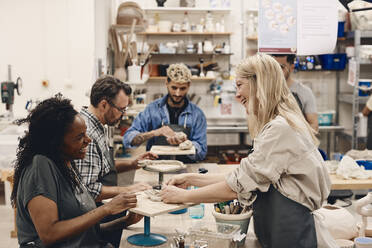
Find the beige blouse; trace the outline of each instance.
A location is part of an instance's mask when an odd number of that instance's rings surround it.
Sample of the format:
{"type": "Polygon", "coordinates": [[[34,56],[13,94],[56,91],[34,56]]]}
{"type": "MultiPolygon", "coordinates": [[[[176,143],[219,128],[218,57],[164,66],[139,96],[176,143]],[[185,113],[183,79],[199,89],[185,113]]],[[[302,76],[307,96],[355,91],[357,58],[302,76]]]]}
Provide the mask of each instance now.
{"type": "Polygon", "coordinates": [[[313,211],[321,207],[323,202],[328,196],[330,192],[331,182],[322,157],[317,148],[313,143],[310,134],[306,135],[294,130],[283,117],[279,116],[268,123],[257,136],[254,140],[253,151],[250,155],[242,160],[239,167],[226,176],[227,183],[233,190],[238,193],[238,197],[243,203],[248,201],[251,197],[251,192],[258,190],[262,192],[267,192],[271,183],[283,195],[305,206],[313,211]]]}

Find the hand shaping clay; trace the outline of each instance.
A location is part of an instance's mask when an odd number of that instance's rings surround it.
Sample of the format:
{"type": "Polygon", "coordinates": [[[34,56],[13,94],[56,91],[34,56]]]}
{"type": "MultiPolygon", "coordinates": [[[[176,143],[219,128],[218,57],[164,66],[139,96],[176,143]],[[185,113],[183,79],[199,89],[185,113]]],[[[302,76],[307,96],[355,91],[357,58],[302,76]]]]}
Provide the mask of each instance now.
{"type": "Polygon", "coordinates": [[[144,192],[151,201],[157,202],[161,202],[162,200],[159,194],[160,192],[160,191],[152,189],[148,190],[144,191],[144,192]]]}
{"type": "Polygon", "coordinates": [[[187,150],[191,149],[193,145],[191,141],[189,140],[187,140],[179,144],[179,148],[182,150],[187,150]]]}
{"type": "Polygon", "coordinates": [[[186,167],[183,163],[183,162],[175,160],[142,160],[138,162],[138,163],[140,167],[144,167],[153,171],[167,172],[168,171],[175,171],[180,170],[186,168],[186,167]]]}
{"type": "Polygon", "coordinates": [[[181,132],[176,132],[175,137],[178,139],[182,140],[187,139],[187,135],[185,133],[181,132]]]}

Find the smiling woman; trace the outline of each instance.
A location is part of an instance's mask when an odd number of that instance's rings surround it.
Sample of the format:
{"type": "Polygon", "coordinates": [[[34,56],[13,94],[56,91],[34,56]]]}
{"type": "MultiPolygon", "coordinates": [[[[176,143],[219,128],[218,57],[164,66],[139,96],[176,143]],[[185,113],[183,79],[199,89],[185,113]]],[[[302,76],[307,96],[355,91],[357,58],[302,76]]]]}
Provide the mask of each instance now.
{"type": "Polygon", "coordinates": [[[162,200],[167,203],[191,202],[195,203],[208,202],[218,202],[236,199],[243,204],[248,205],[252,204],[250,200],[253,194],[258,196],[253,203],[254,229],[261,247],[266,248],[275,247],[298,248],[321,247],[339,247],[333,242],[331,246],[323,244],[328,231],[322,227],[321,220],[311,213],[320,208],[329,195],[331,183],[324,162],[317,148],[317,140],[312,129],[306,121],[287,85],[281,68],[278,62],[270,56],[265,54],[257,54],[242,61],[236,71],[237,100],[246,108],[249,132],[254,141],[252,152],[245,158],[241,160],[240,166],[227,175],[185,173],[177,175],[170,179],[160,193],[162,200]],[[199,189],[185,190],[185,186],[197,186],[199,189]]]}
{"type": "Polygon", "coordinates": [[[75,166],[69,161],[85,158],[86,149],[91,140],[86,134],[86,126],[84,120],[74,109],[69,100],[57,95],[40,103],[25,119],[18,120],[18,124],[28,123],[29,127],[24,137],[20,139],[15,165],[14,186],[11,198],[13,206],[17,207],[16,221],[18,230],[18,241],[21,247],[43,247],[52,245],[54,247],[110,247],[100,241],[98,233],[98,222],[107,215],[118,213],[136,205],[136,196],[132,194],[120,194],[109,203],[97,208],[95,202],[81,181],[75,166]]]}

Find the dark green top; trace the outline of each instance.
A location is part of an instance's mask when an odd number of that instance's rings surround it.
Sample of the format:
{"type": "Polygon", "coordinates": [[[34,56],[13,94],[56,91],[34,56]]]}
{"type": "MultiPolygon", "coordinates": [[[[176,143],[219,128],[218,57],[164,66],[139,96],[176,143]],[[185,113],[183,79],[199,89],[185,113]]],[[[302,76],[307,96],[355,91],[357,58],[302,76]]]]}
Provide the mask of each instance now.
{"type": "MultiPolygon", "coordinates": [[[[17,212],[16,221],[18,232],[18,239],[20,246],[29,242],[34,242],[42,245],[33,223],[27,207],[28,202],[36,196],[41,195],[55,202],[57,206],[59,220],[67,220],[82,215],[96,207],[94,200],[87,191],[85,187],[81,190],[73,190],[69,183],[63,176],[53,161],[42,155],[35,155],[31,165],[24,169],[20,179],[17,194],[17,212]]],[[[100,247],[98,233],[98,224],[83,232],[63,241],[58,242],[52,245],[52,247],[100,247]]]]}

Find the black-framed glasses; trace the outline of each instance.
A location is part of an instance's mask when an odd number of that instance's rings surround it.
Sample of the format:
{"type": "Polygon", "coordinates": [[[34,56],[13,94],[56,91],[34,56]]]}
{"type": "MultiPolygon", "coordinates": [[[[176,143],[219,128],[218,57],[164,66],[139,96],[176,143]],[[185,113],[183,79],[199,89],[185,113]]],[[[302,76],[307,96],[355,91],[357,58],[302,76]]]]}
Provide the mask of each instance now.
{"type": "Polygon", "coordinates": [[[108,102],[111,106],[115,108],[124,115],[127,110],[128,110],[128,106],[124,107],[125,108],[120,108],[113,103],[114,102],[109,101],[108,102]]]}

